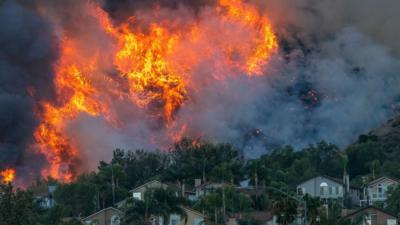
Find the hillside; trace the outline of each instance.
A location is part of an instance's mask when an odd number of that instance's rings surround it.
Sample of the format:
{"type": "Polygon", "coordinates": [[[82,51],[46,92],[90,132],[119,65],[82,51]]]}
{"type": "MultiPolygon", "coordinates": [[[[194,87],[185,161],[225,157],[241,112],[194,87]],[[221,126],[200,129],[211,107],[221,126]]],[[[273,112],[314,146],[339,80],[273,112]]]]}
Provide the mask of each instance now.
{"type": "Polygon", "coordinates": [[[394,160],[400,160],[400,116],[398,116],[388,121],[378,128],[372,130],[369,134],[377,137],[377,141],[383,146],[384,152],[387,158],[390,158],[394,160]]]}

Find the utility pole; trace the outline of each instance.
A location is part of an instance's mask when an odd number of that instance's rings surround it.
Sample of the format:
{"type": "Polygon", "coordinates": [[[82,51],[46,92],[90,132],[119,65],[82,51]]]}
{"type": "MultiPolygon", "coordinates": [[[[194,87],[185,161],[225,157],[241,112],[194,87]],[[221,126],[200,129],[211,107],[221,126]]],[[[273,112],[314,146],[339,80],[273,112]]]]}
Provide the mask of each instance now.
{"type": "Polygon", "coordinates": [[[111,164],[111,168],[112,176],[111,180],[112,184],[112,191],[113,203],[113,207],[115,204],[115,184],[114,177],[113,164],[111,164]]]}

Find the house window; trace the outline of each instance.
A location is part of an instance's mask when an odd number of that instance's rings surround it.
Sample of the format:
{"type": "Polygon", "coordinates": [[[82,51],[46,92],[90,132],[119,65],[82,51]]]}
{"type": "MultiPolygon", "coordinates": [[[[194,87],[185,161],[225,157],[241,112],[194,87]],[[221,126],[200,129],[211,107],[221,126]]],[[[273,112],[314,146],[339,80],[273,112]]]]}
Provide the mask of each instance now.
{"type": "Polygon", "coordinates": [[[339,186],[339,195],[343,195],[343,187],[339,186]]]}
{"type": "Polygon", "coordinates": [[[297,190],[297,194],[301,196],[305,194],[305,188],[301,187],[298,187],[297,190]]]}
{"type": "Polygon", "coordinates": [[[323,196],[327,195],[328,193],[328,184],[324,182],[323,181],[320,185],[320,195],[323,196]]]}
{"type": "Polygon", "coordinates": [[[381,183],[380,185],[379,183],[378,188],[378,198],[383,198],[384,196],[384,189],[381,183]]]}
{"type": "Polygon", "coordinates": [[[180,225],[180,216],[178,215],[171,215],[170,220],[170,225],[180,225]]]}
{"type": "Polygon", "coordinates": [[[339,195],[339,187],[337,186],[335,187],[336,195],[339,195]]]}
{"type": "Polygon", "coordinates": [[[137,199],[138,200],[142,200],[141,197],[141,193],[139,192],[134,192],[133,194],[133,198],[137,199]]]}
{"type": "Polygon", "coordinates": [[[382,184],[379,184],[378,187],[378,193],[383,193],[383,189],[382,184]]]}
{"type": "Polygon", "coordinates": [[[330,186],[329,189],[329,194],[330,196],[333,195],[333,187],[330,186]]]}

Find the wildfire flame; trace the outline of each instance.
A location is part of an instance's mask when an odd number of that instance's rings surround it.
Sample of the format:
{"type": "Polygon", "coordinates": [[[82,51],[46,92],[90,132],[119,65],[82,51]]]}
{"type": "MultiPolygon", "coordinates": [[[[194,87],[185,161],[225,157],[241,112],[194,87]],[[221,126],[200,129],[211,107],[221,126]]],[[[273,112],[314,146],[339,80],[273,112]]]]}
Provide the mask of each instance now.
{"type": "Polygon", "coordinates": [[[13,182],[15,178],[16,172],[14,169],[6,169],[2,171],[1,170],[0,175],[2,179],[1,180],[5,183],[11,183],[13,182]]]}
{"type": "MultiPolygon", "coordinates": [[[[67,34],[63,34],[60,59],[55,66],[56,75],[55,82],[57,93],[57,103],[49,102],[42,102],[37,113],[41,121],[34,135],[39,148],[39,152],[44,155],[49,163],[49,167],[41,172],[43,176],[50,176],[68,182],[74,178],[76,172],[71,170],[79,157],[79,150],[65,132],[66,125],[82,113],[92,116],[103,116],[109,123],[118,124],[118,117],[111,111],[112,105],[110,99],[124,99],[145,110],[152,108],[149,112],[149,116],[161,119],[166,128],[173,126],[175,113],[190,100],[190,90],[195,90],[198,84],[191,78],[197,63],[216,56],[222,56],[214,63],[213,72],[209,76],[215,80],[223,80],[225,75],[220,72],[226,68],[232,71],[238,71],[249,76],[261,76],[263,69],[272,55],[278,50],[277,38],[267,17],[259,13],[255,7],[240,0],[220,0],[212,11],[216,17],[219,30],[195,23],[190,23],[180,29],[172,29],[167,20],[160,23],[152,23],[145,30],[138,25],[136,20],[133,16],[126,22],[115,26],[106,13],[97,5],[90,3],[90,14],[97,22],[102,31],[113,41],[113,52],[98,51],[88,58],[81,51],[77,40],[67,34]],[[118,78],[112,78],[98,71],[102,60],[111,59],[113,66],[118,74],[118,78]],[[235,37],[235,32],[242,32],[248,30],[245,41],[235,37]],[[120,88],[128,85],[127,92],[120,88]],[[216,40],[210,42],[210,36],[214,36],[216,40]]],[[[186,129],[186,125],[181,126],[176,134],[170,135],[174,141],[186,129]]]]}

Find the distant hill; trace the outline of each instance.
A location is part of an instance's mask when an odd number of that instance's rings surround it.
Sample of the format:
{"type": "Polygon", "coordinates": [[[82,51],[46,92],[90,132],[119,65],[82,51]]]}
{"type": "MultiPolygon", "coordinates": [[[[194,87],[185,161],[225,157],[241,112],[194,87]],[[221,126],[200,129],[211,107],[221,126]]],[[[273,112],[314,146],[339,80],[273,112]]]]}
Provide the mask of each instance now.
{"type": "Polygon", "coordinates": [[[386,157],[395,160],[400,160],[400,116],[399,116],[390,120],[385,123],[380,127],[373,130],[367,135],[372,136],[376,136],[377,140],[383,147],[386,157]]]}

